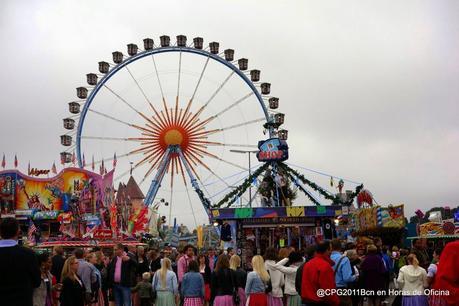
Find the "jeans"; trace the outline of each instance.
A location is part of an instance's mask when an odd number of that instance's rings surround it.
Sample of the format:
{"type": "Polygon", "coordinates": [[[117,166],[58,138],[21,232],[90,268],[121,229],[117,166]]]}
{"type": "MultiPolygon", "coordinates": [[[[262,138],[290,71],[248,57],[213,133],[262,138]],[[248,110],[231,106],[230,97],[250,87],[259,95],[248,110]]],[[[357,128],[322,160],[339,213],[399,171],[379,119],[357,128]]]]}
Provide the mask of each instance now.
{"type": "Polygon", "coordinates": [[[131,306],[131,291],[130,287],[126,287],[119,285],[115,284],[113,288],[113,292],[116,306],[131,306]]]}

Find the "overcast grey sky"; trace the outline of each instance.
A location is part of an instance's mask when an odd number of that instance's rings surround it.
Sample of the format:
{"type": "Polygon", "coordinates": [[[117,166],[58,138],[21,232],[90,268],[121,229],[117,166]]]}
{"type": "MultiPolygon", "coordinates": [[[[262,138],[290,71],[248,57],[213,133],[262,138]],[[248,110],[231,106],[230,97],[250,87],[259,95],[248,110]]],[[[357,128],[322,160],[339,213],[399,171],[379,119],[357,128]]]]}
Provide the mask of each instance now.
{"type": "MultiPolygon", "coordinates": [[[[273,94],[280,97],[281,110],[285,113],[291,151],[290,163],[363,182],[380,204],[405,203],[409,216],[418,208],[425,210],[438,205],[458,206],[459,167],[457,160],[459,153],[459,1],[424,1],[255,1],[251,0],[211,1],[23,1],[3,0],[0,5],[0,32],[2,67],[0,71],[1,104],[0,115],[0,153],[6,152],[10,166],[14,155],[18,154],[21,169],[26,170],[28,160],[36,167],[49,168],[62,149],[57,137],[62,133],[62,120],[67,114],[67,102],[75,98],[75,87],[85,83],[84,74],[95,71],[98,60],[110,59],[112,50],[123,49],[128,42],[141,43],[142,38],[184,34],[190,38],[201,35],[207,42],[215,40],[249,58],[251,63],[262,70],[263,79],[272,82],[273,94]]],[[[306,173],[324,185],[330,180],[306,173]]],[[[191,220],[184,217],[185,224],[191,220]]]]}

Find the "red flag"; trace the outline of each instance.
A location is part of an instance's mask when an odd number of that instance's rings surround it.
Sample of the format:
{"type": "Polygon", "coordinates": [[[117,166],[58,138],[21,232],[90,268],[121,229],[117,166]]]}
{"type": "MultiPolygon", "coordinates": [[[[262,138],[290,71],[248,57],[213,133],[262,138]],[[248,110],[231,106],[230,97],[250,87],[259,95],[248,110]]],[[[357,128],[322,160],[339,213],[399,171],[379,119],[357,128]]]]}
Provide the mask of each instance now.
{"type": "Polygon", "coordinates": [[[92,166],[91,164],[92,168],[92,171],[95,171],[95,165],[94,156],[92,156],[92,166]]]}
{"type": "Polygon", "coordinates": [[[57,174],[57,170],[55,162],[53,162],[52,169],[51,168],[52,173],[57,174]]]}
{"type": "Polygon", "coordinates": [[[14,163],[14,167],[17,168],[18,166],[18,162],[17,155],[15,155],[14,163]]]}
{"type": "Polygon", "coordinates": [[[117,160],[116,151],[114,154],[113,164],[113,168],[115,168],[117,164],[117,160]]]}
{"type": "Polygon", "coordinates": [[[86,166],[85,156],[83,152],[83,156],[82,165],[84,169],[86,166]]]}
{"type": "Polygon", "coordinates": [[[6,165],[5,154],[3,154],[3,157],[1,165],[3,169],[4,169],[6,165]]]}

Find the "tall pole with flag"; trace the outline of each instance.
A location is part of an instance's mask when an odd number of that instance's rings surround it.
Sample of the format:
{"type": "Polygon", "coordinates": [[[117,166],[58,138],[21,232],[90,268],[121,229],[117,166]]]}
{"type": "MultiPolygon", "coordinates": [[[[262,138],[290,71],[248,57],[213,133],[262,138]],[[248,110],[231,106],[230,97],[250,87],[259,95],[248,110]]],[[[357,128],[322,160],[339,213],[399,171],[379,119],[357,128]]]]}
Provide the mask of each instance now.
{"type": "Polygon", "coordinates": [[[18,166],[18,161],[17,156],[15,153],[14,163],[14,167],[17,168],[18,166]]]}
{"type": "Polygon", "coordinates": [[[30,161],[28,163],[28,172],[27,172],[29,176],[31,172],[30,161]]]}
{"type": "Polygon", "coordinates": [[[94,154],[92,157],[92,162],[91,166],[93,173],[95,171],[95,167],[94,154]]]}
{"type": "Polygon", "coordinates": [[[117,164],[117,160],[116,151],[114,154],[113,164],[113,168],[115,168],[117,164]]]}

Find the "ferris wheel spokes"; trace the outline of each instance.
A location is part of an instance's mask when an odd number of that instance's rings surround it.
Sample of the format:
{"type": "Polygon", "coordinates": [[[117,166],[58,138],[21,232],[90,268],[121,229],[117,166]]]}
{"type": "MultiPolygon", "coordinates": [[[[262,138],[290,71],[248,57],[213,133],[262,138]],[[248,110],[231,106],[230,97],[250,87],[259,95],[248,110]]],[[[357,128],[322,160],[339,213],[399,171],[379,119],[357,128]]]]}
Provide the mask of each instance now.
{"type": "Polygon", "coordinates": [[[108,115],[102,112],[94,110],[95,109],[88,109],[88,111],[93,113],[99,115],[117,122],[125,125],[129,127],[133,127],[133,125],[122,120],[114,117],[110,115],[108,115]]]}
{"type": "Polygon", "coordinates": [[[137,80],[133,75],[128,66],[125,66],[126,69],[129,73],[131,77],[134,81],[138,88],[141,92],[145,99],[149,105],[152,105],[151,101],[149,99],[140,85],[137,80]]]}

